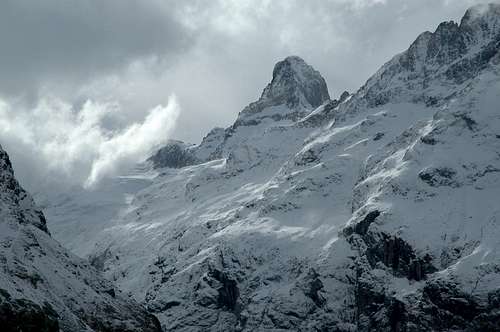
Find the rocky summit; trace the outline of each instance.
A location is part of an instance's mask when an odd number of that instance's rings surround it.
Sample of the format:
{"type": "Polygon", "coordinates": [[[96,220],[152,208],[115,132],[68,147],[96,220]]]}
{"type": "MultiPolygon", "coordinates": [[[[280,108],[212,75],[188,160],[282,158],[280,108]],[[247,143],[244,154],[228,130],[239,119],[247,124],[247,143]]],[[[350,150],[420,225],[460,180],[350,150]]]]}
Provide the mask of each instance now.
{"type": "Polygon", "coordinates": [[[115,178],[90,193],[80,188],[44,197],[48,228],[57,240],[92,263],[92,267],[68,254],[47,235],[41,213],[29,205],[15,185],[1,201],[10,206],[8,222],[3,222],[4,250],[0,262],[10,286],[0,293],[0,301],[8,301],[10,307],[28,310],[47,327],[59,324],[108,324],[108,317],[128,317],[131,325],[154,329],[154,320],[130,300],[123,300],[121,291],[140,303],[158,318],[164,331],[500,331],[500,108],[500,4],[473,6],[459,22],[443,22],[432,32],[423,32],[405,51],[388,61],[357,91],[331,100],[323,77],[299,57],[288,57],[275,65],[272,79],[258,100],[244,108],[230,127],[212,129],[199,145],[171,142],[132,171],[115,178]],[[96,318],[87,310],[92,302],[107,308],[96,318]],[[59,271],[52,292],[48,293],[48,272],[59,271]],[[92,269],[98,269],[110,282],[95,277],[92,269]],[[62,276],[75,275],[75,286],[62,276]],[[72,296],[85,291],[91,298],[72,296]]]}
{"type": "Polygon", "coordinates": [[[267,100],[277,105],[284,104],[290,108],[301,106],[312,108],[318,107],[326,101],[330,99],[326,83],[321,74],[309,65],[302,59],[296,56],[290,56],[279,62],[274,67],[272,80],[264,90],[259,101],[267,100]]]}

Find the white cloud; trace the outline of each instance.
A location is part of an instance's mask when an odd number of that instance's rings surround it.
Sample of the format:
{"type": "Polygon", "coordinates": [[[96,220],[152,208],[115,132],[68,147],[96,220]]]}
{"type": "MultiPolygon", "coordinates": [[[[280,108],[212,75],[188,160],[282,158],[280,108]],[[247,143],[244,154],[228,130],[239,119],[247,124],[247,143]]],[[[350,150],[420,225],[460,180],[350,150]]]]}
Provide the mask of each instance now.
{"type": "Polygon", "coordinates": [[[174,126],[175,121],[178,115],[178,105],[173,96],[166,107],[159,105],[152,109],[145,119],[143,123],[139,124],[135,123],[122,132],[107,139],[102,141],[97,152],[97,157],[93,162],[90,174],[85,183],[86,186],[92,186],[104,176],[114,173],[120,165],[130,163],[136,162],[149,156],[153,147],[157,147],[159,144],[164,143],[174,126]]]}
{"type": "Polygon", "coordinates": [[[21,172],[27,173],[31,172],[55,175],[61,182],[78,183],[88,187],[96,185],[101,179],[148,157],[152,150],[167,141],[174,127],[180,110],[175,97],[170,96],[166,106],[159,105],[150,110],[143,121],[133,123],[121,128],[106,128],[106,121],[117,122],[112,119],[121,113],[120,105],[114,102],[101,103],[88,100],[78,110],[58,98],[45,97],[32,109],[19,111],[16,104],[0,100],[0,139],[5,148],[12,156],[14,160],[22,160],[21,172]]]}

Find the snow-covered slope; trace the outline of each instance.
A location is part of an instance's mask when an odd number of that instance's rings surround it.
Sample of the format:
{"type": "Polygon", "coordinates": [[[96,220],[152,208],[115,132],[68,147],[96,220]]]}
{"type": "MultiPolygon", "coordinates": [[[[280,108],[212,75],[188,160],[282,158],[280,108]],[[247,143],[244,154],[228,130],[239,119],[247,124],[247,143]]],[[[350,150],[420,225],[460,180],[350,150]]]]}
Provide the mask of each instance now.
{"type": "MultiPolygon", "coordinates": [[[[265,89],[260,99],[243,110],[230,128],[212,130],[198,146],[176,145],[176,149],[167,149],[150,169],[114,181],[131,181],[141,176],[151,182],[136,192],[128,192],[126,203],[112,204],[115,211],[112,218],[101,218],[99,209],[85,208],[72,211],[66,207],[79,203],[79,196],[65,195],[67,202],[59,205],[50,200],[46,210],[57,238],[81,255],[89,255],[89,244],[72,240],[60,214],[94,216],[91,261],[122,289],[154,311],[167,330],[202,331],[262,330],[343,331],[500,330],[500,324],[500,121],[500,5],[471,7],[460,23],[444,22],[433,32],[422,33],[408,50],[390,60],[353,95],[344,94],[337,100],[330,100],[322,76],[298,57],[290,57],[275,65],[272,81],[265,89]],[[185,154],[191,157],[181,168],[164,167],[185,154]]],[[[117,185],[116,197],[125,197],[117,185]]]]}
{"type": "Polygon", "coordinates": [[[44,215],[35,206],[31,196],[20,187],[14,176],[10,161],[6,153],[0,148],[0,330],[8,332],[15,331],[160,331],[159,323],[156,318],[135,302],[124,297],[87,262],[71,254],[50,237],[44,215]]]}

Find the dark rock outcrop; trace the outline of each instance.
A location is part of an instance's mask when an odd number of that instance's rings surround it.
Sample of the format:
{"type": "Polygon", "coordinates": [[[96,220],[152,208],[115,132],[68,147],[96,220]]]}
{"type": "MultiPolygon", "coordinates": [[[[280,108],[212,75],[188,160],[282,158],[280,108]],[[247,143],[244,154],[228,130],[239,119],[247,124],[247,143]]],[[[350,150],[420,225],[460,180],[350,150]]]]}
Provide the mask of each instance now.
{"type": "Polygon", "coordinates": [[[408,320],[407,329],[411,331],[429,330],[444,331],[500,331],[500,310],[498,304],[493,299],[498,298],[498,290],[490,292],[488,303],[480,303],[470,294],[464,291],[453,282],[437,279],[435,280],[429,280],[424,287],[422,293],[416,298],[408,299],[412,306],[407,309],[408,320]]]}
{"type": "MultiPolygon", "coordinates": [[[[236,281],[231,278],[225,273],[215,268],[211,268],[207,274],[203,278],[202,282],[207,285],[210,289],[215,290],[217,296],[208,296],[205,294],[201,295],[198,302],[202,305],[232,311],[237,311],[238,309],[239,289],[236,281]]],[[[202,285],[197,288],[201,289],[202,285]]]]}
{"type": "Polygon", "coordinates": [[[26,299],[13,299],[7,291],[0,289],[0,326],[2,331],[7,332],[17,332],[21,331],[26,332],[58,332],[60,329],[58,321],[59,317],[50,304],[45,303],[43,307],[38,305],[31,301],[26,299]]]}
{"type": "Polygon", "coordinates": [[[385,266],[389,267],[396,276],[405,277],[409,279],[418,281],[423,279],[428,275],[438,270],[432,264],[432,258],[427,255],[421,257],[417,256],[414,249],[406,242],[402,239],[396,236],[390,236],[384,233],[380,233],[378,237],[368,237],[367,242],[368,248],[366,252],[368,260],[374,268],[378,262],[382,262],[385,266]]]}
{"type": "Polygon", "coordinates": [[[161,148],[152,156],[147,160],[153,163],[154,168],[161,168],[165,167],[172,168],[181,168],[187,166],[196,164],[199,162],[192,151],[188,149],[188,146],[182,142],[178,141],[171,141],[161,148]]]}
{"type": "Polygon", "coordinates": [[[435,187],[440,186],[444,186],[459,187],[460,183],[456,179],[456,171],[450,168],[444,167],[440,168],[431,168],[423,170],[418,174],[419,178],[430,186],[435,187]]]}
{"type": "Polygon", "coordinates": [[[324,287],[319,275],[314,269],[310,269],[307,275],[303,281],[303,288],[304,294],[308,297],[319,307],[323,306],[326,301],[320,292],[324,287]]]}
{"type": "Polygon", "coordinates": [[[15,177],[10,159],[6,152],[5,152],[0,145],[0,200],[15,207],[14,209],[10,209],[9,212],[16,220],[18,222],[22,224],[30,224],[36,227],[46,233],[49,234],[46,223],[45,217],[40,209],[26,208],[35,206],[33,200],[29,195],[19,184],[15,177]]]}
{"type": "Polygon", "coordinates": [[[364,218],[357,223],[351,226],[346,227],[344,230],[344,234],[345,236],[349,236],[355,233],[362,236],[366,235],[367,232],[369,227],[380,215],[380,211],[376,210],[369,212],[364,218]]]}

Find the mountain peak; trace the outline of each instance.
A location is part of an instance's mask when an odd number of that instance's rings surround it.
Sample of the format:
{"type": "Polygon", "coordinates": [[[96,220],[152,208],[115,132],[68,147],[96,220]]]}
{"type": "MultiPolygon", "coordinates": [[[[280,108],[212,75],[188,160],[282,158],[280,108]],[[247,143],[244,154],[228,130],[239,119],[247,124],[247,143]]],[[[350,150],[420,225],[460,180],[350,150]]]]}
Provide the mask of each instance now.
{"type": "Polygon", "coordinates": [[[275,100],[279,103],[283,103],[290,107],[295,107],[300,105],[316,107],[330,99],[326,83],[324,79],[319,72],[309,65],[301,58],[297,56],[290,56],[279,62],[274,66],[272,82],[264,89],[261,99],[275,100]]]}
{"type": "Polygon", "coordinates": [[[276,63],[273,70],[273,78],[284,74],[290,71],[294,73],[299,74],[303,71],[312,69],[312,67],[307,64],[301,57],[297,56],[289,56],[284,59],[276,63]]]}
{"type": "Polygon", "coordinates": [[[250,104],[241,111],[236,121],[233,125],[233,129],[241,125],[254,125],[259,123],[263,118],[271,118],[276,121],[285,119],[295,121],[306,114],[330,99],[326,82],[319,72],[309,65],[301,58],[297,56],[289,56],[274,65],[273,74],[273,78],[263,91],[259,100],[250,104]],[[275,109],[277,106],[279,110],[275,109]]]}
{"type": "Polygon", "coordinates": [[[489,23],[496,24],[497,29],[500,21],[500,3],[490,3],[488,4],[480,4],[470,7],[466,12],[462,18],[460,24],[461,27],[472,26],[478,23],[484,26],[489,26],[488,22],[489,23]]]}
{"type": "MultiPolygon", "coordinates": [[[[33,199],[21,187],[14,176],[14,173],[10,159],[7,153],[0,147],[0,203],[9,203],[20,212],[16,216],[17,222],[21,224],[31,224],[41,230],[48,234],[48,231],[45,218],[42,212],[36,208],[33,199]]],[[[6,217],[1,214],[6,210],[9,210],[4,206],[0,206],[0,221],[6,217]]]]}
{"type": "Polygon", "coordinates": [[[465,82],[475,77],[483,70],[497,61],[499,55],[498,42],[500,38],[500,4],[475,5],[468,9],[461,20],[460,24],[450,21],[442,22],[434,32],[424,32],[412,43],[408,50],[394,57],[381,68],[362,88],[367,101],[372,106],[378,106],[392,101],[405,99],[415,101],[423,102],[429,105],[434,105],[440,100],[446,100],[446,93],[450,93],[450,86],[458,87],[465,82]],[[432,85],[445,87],[445,89],[428,89],[432,85]]]}

